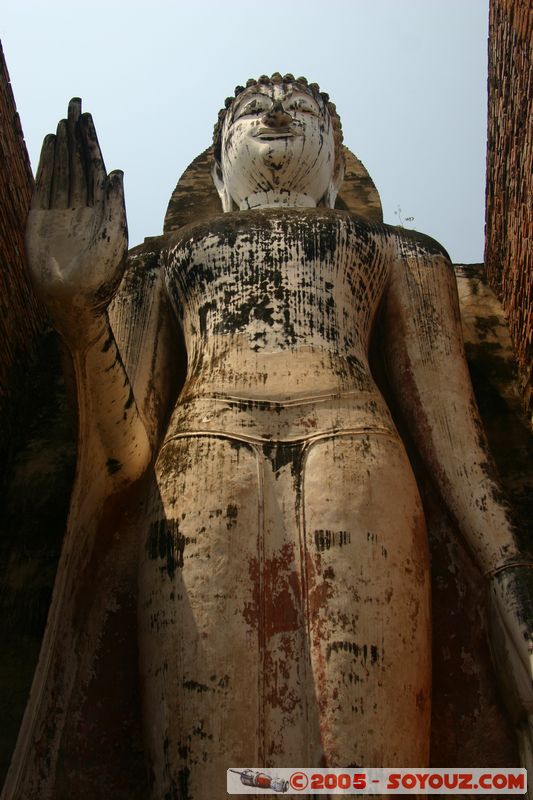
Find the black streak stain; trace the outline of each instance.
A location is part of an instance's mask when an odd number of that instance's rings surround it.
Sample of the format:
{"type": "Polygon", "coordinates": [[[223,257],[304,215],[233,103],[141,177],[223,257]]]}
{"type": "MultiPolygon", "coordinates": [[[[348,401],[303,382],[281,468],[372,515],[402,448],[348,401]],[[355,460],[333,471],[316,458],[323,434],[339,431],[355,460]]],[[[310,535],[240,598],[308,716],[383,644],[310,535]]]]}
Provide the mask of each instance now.
{"type": "Polygon", "coordinates": [[[263,446],[264,455],[270,460],[274,473],[279,472],[286,464],[291,464],[291,474],[296,477],[300,474],[302,457],[302,449],[300,444],[270,443],[265,443],[263,446]]]}
{"type": "MultiPolygon", "coordinates": [[[[165,268],[174,305],[181,315],[185,308],[195,308],[196,313],[190,319],[190,337],[198,330],[204,337],[243,334],[249,336],[251,349],[257,351],[267,346],[267,335],[256,325],[261,324],[276,337],[276,344],[281,350],[296,345],[310,333],[317,332],[328,342],[337,346],[343,344],[351,356],[355,345],[362,344],[363,329],[370,324],[372,313],[384,287],[386,270],[380,261],[376,237],[396,235],[383,226],[370,225],[339,211],[296,212],[287,209],[274,214],[259,211],[236,213],[185,228],[169,253],[165,268]],[[339,303],[348,301],[347,291],[356,299],[351,315],[360,316],[361,325],[344,324],[341,340],[339,303]],[[350,260],[343,263],[347,246],[352,251],[350,260]],[[296,283],[290,276],[297,275],[296,283]]],[[[360,370],[356,357],[351,370],[369,380],[366,364],[360,370]]],[[[203,355],[197,367],[202,369],[203,355]]]]}
{"type": "Polygon", "coordinates": [[[190,542],[189,538],[182,535],[179,530],[178,520],[169,520],[163,519],[151,524],[146,545],[146,550],[150,559],[154,560],[161,559],[165,561],[166,569],[168,575],[171,579],[175,576],[176,569],[182,569],[184,561],[183,558],[186,545],[190,542]]]}
{"type": "Polygon", "coordinates": [[[189,781],[190,771],[188,767],[184,767],[178,771],[178,785],[179,793],[177,797],[180,800],[189,800],[189,781]]]}
{"type": "Polygon", "coordinates": [[[228,530],[235,525],[237,520],[238,514],[238,507],[233,504],[228,504],[226,511],[226,516],[228,521],[227,524],[228,530]]]}
{"type": "Polygon", "coordinates": [[[111,332],[110,332],[102,347],[101,353],[102,352],[103,353],[108,352],[112,345],[114,340],[113,341],[113,336],[111,332]]]}
{"type": "Polygon", "coordinates": [[[130,387],[128,398],[125,405],[125,409],[129,409],[133,404],[134,400],[134,397],[132,389],[130,387]]]}
{"type": "Polygon", "coordinates": [[[201,334],[204,336],[207,334],[208,329],[207,322],[209,312],[216,311],[216,303],[213,301],[204,303],[200,308],[198,312],[199,316],[199,326],[201,334]]]}
{"type": "Polygon", "coordinates": [[[118,472],[122,468],[122,464],[119,460],[112,458],[108,458],[106,462],[106,466],[109,474],[112,475],[118,472]]]}
{"type": "MultiPolygon", "coordinates": [[[[367,644],[361,645],[345,640],[338,640],[328,643],[326,650],[326,661],[330,659],[332,653],[336,653],[341,651],[348,652],[357,657],[361,657],[362,661],[366,662],[369,654],[369,649],[367,644]]],[[[370,649],[370,655],[371,663],[374,664],[378,663],[379,659],[379,650],[377,646],[371,644],[370,649]]]]}
{"type": "Polygon", "coordinates": [[[315,545],[318,551],[328,550],[335,546],[342,547],[350,543],[352,539],[348,531],[333,531],[325,529],[317,529],[314,533],[315,545]]]}
{"type": "Polygon", "coordinates": [[[194,691],[198,693],[201,693],[209,691],[209,687],[203,684],[197,682],[193,680],[183,680],[182,685],[184,688],[190,691],[194,691]]]}

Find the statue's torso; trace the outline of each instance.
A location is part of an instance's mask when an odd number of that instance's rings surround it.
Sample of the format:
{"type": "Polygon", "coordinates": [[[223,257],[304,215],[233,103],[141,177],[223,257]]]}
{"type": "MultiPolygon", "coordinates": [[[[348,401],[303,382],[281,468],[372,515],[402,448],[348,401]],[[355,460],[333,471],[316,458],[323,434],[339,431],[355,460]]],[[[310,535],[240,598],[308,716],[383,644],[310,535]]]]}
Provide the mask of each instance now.
{"type": "Polygon", "coordinates": [[[384,228],[369,228],[336,211],[237,213],[189,230],[164,255],[168,288],[182,325],[189,356],[188,375],[158,456],[139,580],[141,662],[149,665],[142,678],[153,713],[149,733],[154,760],[166,757],[161,743],[166,735],[174,773],[203,764],[209,772],[191,769],[191,797],[222,797],[204,775],[224,776],[230,756],[242,762],[270,766],[366,763],[426,763],[429,719],[429,603],[426,537],[421,503],[407,456],[369,370],[367,353],[372,321],[386,285],[395,243],[384,228]],[[408,722],[392,734],[382,735],[386,715],[408,722]]]}
{"type": "Polygon", "coordinates": [[[282,209],[229,214],[185,230],[164,255],[167,288],[183,329],[188,357],[187,380],[171,424],[171,433],[193,427],[246,429],[262,438],[297,438],[305,432],[327,430],[333,427],[393,428],[389,413],[373,380],[368,363],[368,347],[371,328],[394,258],[395,241],[382,226],[371,226],[337,211],[282,209]]]}

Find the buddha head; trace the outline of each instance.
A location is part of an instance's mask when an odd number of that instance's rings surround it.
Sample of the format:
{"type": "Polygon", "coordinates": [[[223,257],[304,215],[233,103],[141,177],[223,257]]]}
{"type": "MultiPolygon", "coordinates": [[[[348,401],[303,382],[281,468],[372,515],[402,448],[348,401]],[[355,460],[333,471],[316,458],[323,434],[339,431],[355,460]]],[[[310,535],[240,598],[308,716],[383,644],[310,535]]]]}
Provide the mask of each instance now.
{"type": "Polygon", "coordinates": [[[246,87],[237,86],[234,98],[228,98],[215,127],[213,179],[225,211],[282,206],[309,207],[333,207],[344,173],[344,162],[340,121],[334,106],[316,84],[309,84],[306,79],[276,73],[271,77],[263,76],[257,80],[248,80],[246,87]]]}

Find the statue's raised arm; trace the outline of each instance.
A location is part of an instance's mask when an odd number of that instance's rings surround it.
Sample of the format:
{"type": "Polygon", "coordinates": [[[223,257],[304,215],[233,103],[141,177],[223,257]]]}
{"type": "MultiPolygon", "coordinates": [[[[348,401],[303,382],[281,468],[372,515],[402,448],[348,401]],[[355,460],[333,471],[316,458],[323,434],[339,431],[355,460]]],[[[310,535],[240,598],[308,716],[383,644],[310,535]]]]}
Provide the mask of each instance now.
{"type": "Polygon", "coordinates": [[[35,285],[51,316],[54,326],[62,336],[72,355],[76,374],[80,414],[80,438],[92,464],[97,468],[105,466],[109,475],[116,475],[119,482],[139,477],[150,458],[147,435],[137,410],[134,396],[109,324],[107,309],[116,292],[124,271],[128,242],[122,175],[120,170],[107,174],[91,115],[81,113],[81,101],[75,97],[69,104],[68,119],[59,121],[56,135],[48,135],[44,141],[26,235],[28,261],[35,285]]]}

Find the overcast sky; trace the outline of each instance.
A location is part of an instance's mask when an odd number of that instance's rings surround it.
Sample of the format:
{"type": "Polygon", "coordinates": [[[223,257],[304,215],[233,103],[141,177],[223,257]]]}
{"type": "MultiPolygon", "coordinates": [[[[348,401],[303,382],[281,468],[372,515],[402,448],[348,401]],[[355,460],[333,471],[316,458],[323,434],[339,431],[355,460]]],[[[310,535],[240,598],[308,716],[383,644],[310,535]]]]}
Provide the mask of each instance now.
{"type": "Polygon", "coordinates": [[[380,192],[386,222],[398,225],[398,207],[407,224],[436,238],[447,248],[454,262],[477,262],[483,260],[486,121],[486,48],[489,0],[217,0],[123,0],[47,0],[2,0],[1,37],[33,168],[37,165],[41,141],[65,113],[70,96],[82,96],[85,111],[92,111],[108,169],[124,169],[131,246],[161,232],[166,206],[177,179],[193,158],[210,144],[213,125],[225,97],[248,78],[276,71],[305,75],[329,93],[341,115],[346,143],[364,163],[380,192]]]}

